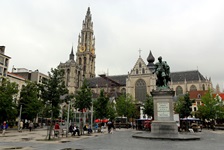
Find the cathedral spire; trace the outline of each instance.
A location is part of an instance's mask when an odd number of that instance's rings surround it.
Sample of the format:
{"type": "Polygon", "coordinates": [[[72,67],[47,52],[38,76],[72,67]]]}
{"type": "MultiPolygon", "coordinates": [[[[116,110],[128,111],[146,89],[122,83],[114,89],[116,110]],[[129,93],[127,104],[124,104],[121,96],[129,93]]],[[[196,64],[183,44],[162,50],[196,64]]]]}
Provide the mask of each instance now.
{"type": "Polygon", "coordinates": [[[72,48],[69,58],[69,60],[73,60],[74,62],[74,56],[73,49],[73,45],[72,48]]]}

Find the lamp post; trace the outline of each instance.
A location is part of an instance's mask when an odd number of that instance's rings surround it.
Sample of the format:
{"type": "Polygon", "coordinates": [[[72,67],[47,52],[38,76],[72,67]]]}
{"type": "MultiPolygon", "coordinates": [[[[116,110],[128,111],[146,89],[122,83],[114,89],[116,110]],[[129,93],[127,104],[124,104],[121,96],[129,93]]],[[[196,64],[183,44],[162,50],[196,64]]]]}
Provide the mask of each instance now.
{"type": "Polygon", "coordinates": [[[67,116],[67,120],[66,133],[66,138],[68,136],[69,122],[69,116],[70,106],[70,102],[69,100],[68,111],[67,116]]]}
{"type": "Polygon", "coordinates": [[[18,132],[20,128],[21,117],[22,107],[22,103],[20,106],[20,112],[18,122],[18,132]]]}

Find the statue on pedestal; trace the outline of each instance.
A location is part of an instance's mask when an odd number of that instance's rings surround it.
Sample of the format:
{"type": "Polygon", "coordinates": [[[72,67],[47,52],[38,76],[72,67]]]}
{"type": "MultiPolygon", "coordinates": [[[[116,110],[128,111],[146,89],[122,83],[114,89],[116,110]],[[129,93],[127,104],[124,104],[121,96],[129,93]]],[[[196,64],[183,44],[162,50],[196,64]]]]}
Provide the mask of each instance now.
{"type": "Polygon", "coordinates": [[[170,88],[168,87],[168,83],[170,80],[170,68],[168,64],[167,65],[166,61],[162,61],[162,57],[160,56],[158,59],[159,63],[158,61],[155,65],[155,72],[154,70],[153,74],[156,73],[157,77],[156,86],[159,88],[170,88]]]}

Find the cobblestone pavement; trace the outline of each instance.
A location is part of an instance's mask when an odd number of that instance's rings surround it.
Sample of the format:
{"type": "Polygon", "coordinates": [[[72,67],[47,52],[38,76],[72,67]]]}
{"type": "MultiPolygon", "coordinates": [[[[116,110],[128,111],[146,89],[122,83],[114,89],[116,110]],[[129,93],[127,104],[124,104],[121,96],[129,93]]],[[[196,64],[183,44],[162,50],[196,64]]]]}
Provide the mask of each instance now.
{"type": "Polygon", "coordinates": [[[129,129],[118,129],[111,134],[107,134],[106,132],[102,133],[94,133],[90,136],[86,135],[78,137],[77,136],[73,137],[69,136],[68,138],[64,137],[51,142],[42,140],[47,136],[47,131],[39,129],[31,132],[27,131],[20,133],[16,131],[7,132],[5,136],[0,135],[0,150],[8,150],[11,148],[25,150],[151,150],[208,150],[212,149],[213,150],[224,150],[224,131],[220,130],[215,131],[207,130],[203,130],[202,132],[194,133],[195,134],[201,136],[201,140],[191,141],[175,141],[159,140],[137,139],[131,137],[136,132],[140,132],[135,130],[129,129]]]}

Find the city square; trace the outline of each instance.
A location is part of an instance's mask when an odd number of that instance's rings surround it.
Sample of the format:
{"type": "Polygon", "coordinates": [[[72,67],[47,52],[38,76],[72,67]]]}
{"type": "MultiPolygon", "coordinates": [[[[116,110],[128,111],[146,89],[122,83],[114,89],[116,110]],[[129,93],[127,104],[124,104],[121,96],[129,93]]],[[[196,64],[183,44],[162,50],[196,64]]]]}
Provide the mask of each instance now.
{"type": "Polygon", "coordinates": [[[14,149],[35,150],[112,150],[142,150],[151,149],[156,150],[179,149],[188,150],[223,149],[224,127],[224,91],[223,70],[220,66],[223,54],[224,17],[223,0],[190,0],[185,2],[173,0],[168,1],[164,0],[117,1],[65,0],[53,0],[26,1],[2,0],[0,4],[0,16],[3,21],[0,26],[0,146],[0,150],[14,149]]]}
{"type": "MultiPolygon", "coordinates": [[[[203,128],[203,132],[193,133],[195,135],[202,136],[200,140],[181,141],[165,140],[159,140],[139,139],[133,138],[132,135],[137,132],[143,132],[132,129],[117,129],[111,134],[106,133],[108,132],[102,133],[94,133],[90,136],[86,135],[79,137],[64,137],[59,140],[53,141],[42,141],[46,135],[46,129],[38,129],[31,132],[27,131],[20,133],[16,131],[11,131],[4,137],[0,136],[0,149],[3,150],[13,149],[30,150],[91,150],[146,150],[150,149],[157,150],[193,150],[191,149],[198,150],[205,150],[210,149],[219,150],[223,149],[224,144],[223,142],[224,134],[224,130],[216,130],[216,131],[204,129],[203,128]],[[28,138],[28,140],[25,139],[28,138]]],[[[182,133],[185,134],[191,134],[189,133],[182,133]]]]}

